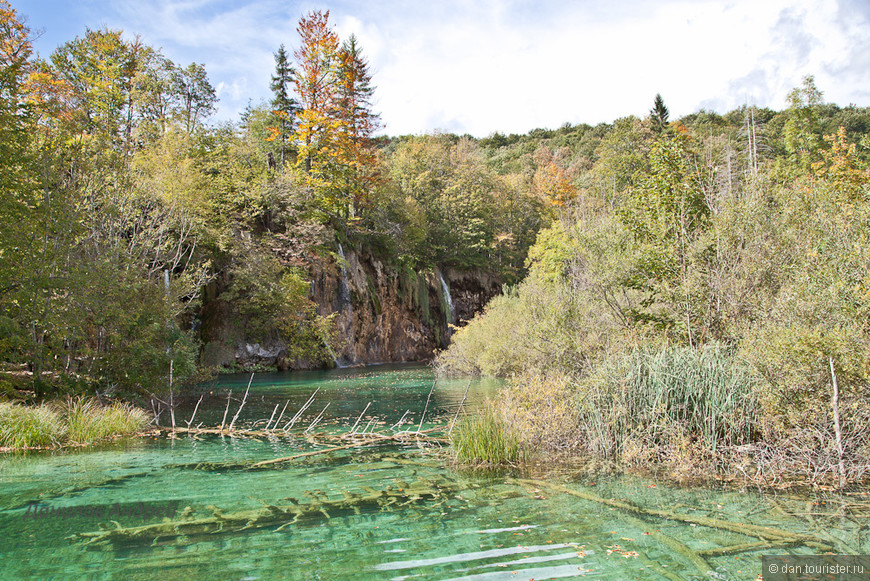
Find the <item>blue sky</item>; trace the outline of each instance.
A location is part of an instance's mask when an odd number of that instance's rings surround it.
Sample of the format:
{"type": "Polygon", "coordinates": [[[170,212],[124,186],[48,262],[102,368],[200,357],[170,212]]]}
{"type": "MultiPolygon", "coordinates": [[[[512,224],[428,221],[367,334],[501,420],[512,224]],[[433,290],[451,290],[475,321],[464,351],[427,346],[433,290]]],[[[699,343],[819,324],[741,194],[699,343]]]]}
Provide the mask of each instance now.
{"type": "Polygon", "coordinates": [[[35,48],[46,58],[58,45],[83,34],[86,27],[121,29],[158,48],[177,63],[203,62],[220,97],[218,120],[235,120],[250,100],[256,104],[269,98],[269,77],[274,67],[273,53],[282,42],[291,50],[297,46],[296,22],[311,9],[330,10],[330,20],[343,38],[354,32],[368,57],[376,86],[376,107],[386,125],[384,132],[393,135],[441,130],[483,137],[495,131],[523,133],[538,127],[555,128],[563,124],[609,122],[626,115],[646,115],[656,93],[661,93],[674,118],[703,108],[724,112],[745,103],[784,109],[788,91],[812,73],[827,102],[870,106],[870,0],[543,0],[328,1],[319,3],[273,0],[12,0],[13,7],[27,17],[31,29],[44,31],[35,48]]]}

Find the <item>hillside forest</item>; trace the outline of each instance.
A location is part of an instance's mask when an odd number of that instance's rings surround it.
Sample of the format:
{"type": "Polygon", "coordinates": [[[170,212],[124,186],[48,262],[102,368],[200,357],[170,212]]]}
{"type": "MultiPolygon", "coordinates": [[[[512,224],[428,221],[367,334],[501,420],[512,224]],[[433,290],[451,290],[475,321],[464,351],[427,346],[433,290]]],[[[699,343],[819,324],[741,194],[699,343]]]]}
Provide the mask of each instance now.
{"type": "Polygon", "coordinates": [[[870,109],[826,103],[812,76],[793,90],[783,111],[747,105],[723,114],[704,110],[673,120],[661,95],[654,98],[648,115],[482,138],[441,133],[388,137],[373,106],[375,86],[363,48],[355,37],[338,38],[326,12],[313,11],[300,19],[295,36],[275,49],[270,101],[251,104],[235,122],[214,122],[217,95],[202,64],[172,62],[159,50],[120,30],[88,29],[44,58],[33,54],[31,30],[7,0],[0,0],[0,356],[7,371],[0,384],[7,396],[33,399],[87,392],[133,399],[196,383],[211,373],[203,347],[215,298],[232,307],[226,314],[250,342],[279,338],[306,367],[335,365],[334,346],[343,339],[334,314],[315,305],[311,272],[324,263],[341,265],[343,249],[378,258],[401,283],[437,269],[484,273],[503,284],[503,293],[467,324],[454,329],[451,345],[436,359],[441,372],[480,373],[510,378],[499,398],[497,423],[530,449],[576,453],[629,464],[668,463],[677,469],[704,464],[714,470],[753,472],[760,480],[790,476],[808,481],[863,479],[870,465],[867,398],[870,378],[870,229],[870,109]]]}

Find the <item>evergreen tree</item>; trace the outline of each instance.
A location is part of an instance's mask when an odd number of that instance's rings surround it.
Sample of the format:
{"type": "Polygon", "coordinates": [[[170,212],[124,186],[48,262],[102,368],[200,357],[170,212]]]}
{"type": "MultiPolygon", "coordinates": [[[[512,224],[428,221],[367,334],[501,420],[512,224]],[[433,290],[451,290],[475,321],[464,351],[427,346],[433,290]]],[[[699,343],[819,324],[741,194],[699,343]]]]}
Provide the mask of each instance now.
{"type": "Polygon", "coordinates": [[[276,64],[275,74],[271,78],[270,87],[274,96],[271,102],[273,109],[273,114],[277,121],[277,125],[272,128],[273,134],[270,140],[280,139],[280,160],[282,171],[285,164],[289,137],[294,130],[295,119],[298,109],[298,103],[291,95],[291,88],[295,83],[295,71],[291,66],[283,43],[274,55],[276,64]]]}
{"type": "Polygon", "coordinates": [[[654,101],[654,105],[650,112],[650,117],[653,130],[657,133],[662,133],[667,126],[669,115],[669,110],[665,105],[661,95],[657,94],[654,101]]]}
{"type": "Polygon", "coordinates": [[[372,111],[372,98],[374,91],[367,61],[363,55],[355,36],[351,35],[342,45],[339,58],[339,65],[335,107],[335,116],[339,122],[340,132],[343,143],[344,158],[342,166],[343,187],[349,199],[349,212],[356,215],[364,204],[372,185],[377,179],[375,150],[371,138],[373,133],[381,126],[379,116],[372,111]]]}

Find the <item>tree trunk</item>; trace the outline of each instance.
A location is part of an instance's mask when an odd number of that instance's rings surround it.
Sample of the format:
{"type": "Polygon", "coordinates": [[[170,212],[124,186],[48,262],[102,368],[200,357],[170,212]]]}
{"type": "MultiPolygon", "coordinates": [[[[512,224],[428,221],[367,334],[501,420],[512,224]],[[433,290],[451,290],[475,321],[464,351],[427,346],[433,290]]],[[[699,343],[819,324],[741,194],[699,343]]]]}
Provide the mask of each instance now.
{"type": "Polygon", "coordinates": [[[846,477],[844,459],[844,453],[842,439],[842,432],[840,419],[839,400],[840,396],[838,382],[835,372],[833,358],[829,356],[829,362],[833,388],[832,401],[833,414],[838,461],[839,488],[843,488],[846,483],[846,477]]]}

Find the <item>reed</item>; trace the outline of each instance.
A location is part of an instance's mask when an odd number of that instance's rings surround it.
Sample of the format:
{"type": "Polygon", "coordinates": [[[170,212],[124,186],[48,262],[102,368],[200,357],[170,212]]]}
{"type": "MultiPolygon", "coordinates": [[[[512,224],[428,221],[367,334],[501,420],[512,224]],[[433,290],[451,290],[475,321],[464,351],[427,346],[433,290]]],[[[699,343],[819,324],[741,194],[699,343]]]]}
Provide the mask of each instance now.
{"type": "Polygon", "coordinates": [[[524,450],[517,435],[512,432],[502,416],[492,405],[488,404],[479,413],[467,416],[457,424],[450,436],[453,447],[455,461],[465,464],[484,465],[516,465],[525,458],[524,450]]]}
{"type": "Polygon", "coordinates": [[[656,447],[673,443],[675,438],[690,438],[701,442],[706,452],[713,454],[722,446],[740,445],[752,441],[755,429],[753,422],[758,408],[754,392],[757,380],[749,367],[722,345],[712,344],[702,348],[668,347],[657,350],[637,350],[621,359],[604,363],[595,375],[580,386],[580,402],[581,420],[592,448],[606,456],[619,455],[626,442],[640,442],[644,445],[656,447]]]}
{"type": "Polygon", "coordinates": [[[58,442],[65,437],[65,426],[57,413],[46,405],[28,407],[23,405],[6,402],[0,402],[0,446],[18,448],[49,446],[58,442]]]}

